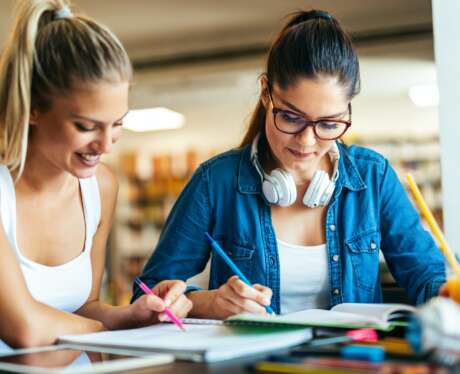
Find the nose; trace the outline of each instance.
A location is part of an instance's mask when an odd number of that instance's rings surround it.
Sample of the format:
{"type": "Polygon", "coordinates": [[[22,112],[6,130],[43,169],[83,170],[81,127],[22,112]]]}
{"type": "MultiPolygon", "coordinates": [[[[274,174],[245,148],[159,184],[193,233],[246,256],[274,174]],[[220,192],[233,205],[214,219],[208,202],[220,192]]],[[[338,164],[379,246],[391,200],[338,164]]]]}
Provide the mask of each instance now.
{"type": "Polygon", "coordinates": [[[307,126],[303,131],[298,134],[297,135],[302,144],[306,146],[311,146],[315,145],[317,141],[316,136],[314,132],[313,126],[307,126]]]}
{"type": "Polygon", "coordinates": [[[111,127],[108,127],[100,131],[99,137],[97,140],[98,151],[101,153],[110,153],[112,148],[113,143],[114,143],[112,131],[111,127]]]}

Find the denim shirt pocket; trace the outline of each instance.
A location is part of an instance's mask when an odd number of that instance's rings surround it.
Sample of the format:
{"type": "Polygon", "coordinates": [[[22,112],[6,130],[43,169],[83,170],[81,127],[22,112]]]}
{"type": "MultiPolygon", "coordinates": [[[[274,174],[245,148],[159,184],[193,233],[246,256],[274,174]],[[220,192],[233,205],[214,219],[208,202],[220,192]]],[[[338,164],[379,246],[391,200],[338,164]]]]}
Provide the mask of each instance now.
{"type": "MultiPolygon", "coordinates": [[[[241,272],[251,281],[253,265],[253,256],[255,251],[255,247],[254,245],[233,239],[225,238],[221,236],[216,236],[215,239],[241,272]]],[[[223,259],[217,254],[213,252],[211,267],[211,278],[214,287],[217,287],[225,283],[231,276],[235,275],[234,273],[223,259]]]]}
{"type": "Polygon", "coordinates": [[[348,249],[356,280],[356,285],[360,288],[368,291],[372,293],[375,289],[376,284],[379,278],[379,253],[381,238],[380,232],[375,229],[371,229],[357,235],[346,241],[345,244],[348,249]]]}

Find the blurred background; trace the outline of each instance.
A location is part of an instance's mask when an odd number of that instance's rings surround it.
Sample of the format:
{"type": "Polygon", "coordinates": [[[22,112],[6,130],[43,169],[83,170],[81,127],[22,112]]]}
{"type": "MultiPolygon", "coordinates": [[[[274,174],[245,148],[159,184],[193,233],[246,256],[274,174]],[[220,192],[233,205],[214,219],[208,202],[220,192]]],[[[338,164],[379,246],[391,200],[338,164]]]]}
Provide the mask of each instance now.
{"type": "MultiPolygon", "coordinates": [[[[259,93],[258,77],[264,70],[263,62],[269,43],[279,30],[291,11],[315,8],[331,11],[351,35],[360,56],[362,87],[361,94],[353,101],[353,124],[345,141],[371,147],[384,154],[392,163],[401,177],[409,171],[413,173],[428,203],[442,225],[441,179],[436,74],[434,61],[431,4],[430,0],[318,0],[314,1],[280,0],[168,0],[73,0],[74,8],[106,24],[122,40],[133,61],[135,74],[130,101],[131,110],[157,108],[146,118],[141,111],[136,125],[145,125],[148,131],[138,132],[127,129],[106,160],[118,174],[120,185],[119,203],[107,253],[107,268],[104,291],[105,297],[115,303],[122,304],[129,301],[133,277],[141,272],[144,262],[153,251],[164,221],[176,198],[199,163],[215,154],[237,146],[241,140],[259,93]]],[[[4,44],[11,24],[13,0],[0,0],[0,44],[4,44]]],[[[384,273],[382,280],[388,285],[392,281],[384,273]]]]}

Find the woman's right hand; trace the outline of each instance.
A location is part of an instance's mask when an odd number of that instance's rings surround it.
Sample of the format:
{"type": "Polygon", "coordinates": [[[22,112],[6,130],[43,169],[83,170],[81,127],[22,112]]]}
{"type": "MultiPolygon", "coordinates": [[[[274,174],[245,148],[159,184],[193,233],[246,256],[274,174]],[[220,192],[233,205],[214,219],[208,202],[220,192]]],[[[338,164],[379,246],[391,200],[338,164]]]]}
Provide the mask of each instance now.
{"type": "Polygon", "coordinates": [[[249,286],[239,279],[238,276],[232,276],[227,281],[227,282],[216,290],[212,291],[213,295],[210,306],[212,309],[216,319],[224,319],[230,316],[241,313],[267,314],[265,307],[271,304],[272,292],[270,288],[257,284],[249,286]]]}

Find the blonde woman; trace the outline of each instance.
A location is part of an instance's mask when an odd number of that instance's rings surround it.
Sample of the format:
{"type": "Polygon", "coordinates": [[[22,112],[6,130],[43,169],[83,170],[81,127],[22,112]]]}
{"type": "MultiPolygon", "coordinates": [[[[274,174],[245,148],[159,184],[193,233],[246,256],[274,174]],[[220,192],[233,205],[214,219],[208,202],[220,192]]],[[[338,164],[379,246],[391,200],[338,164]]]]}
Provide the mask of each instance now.
{"type": "Polygon", "coordinates": [[[184,282],[168,280],[157,285],[153,290],[156,296],[144,296],[131,306],[115,307],[103,304],[99,299],[101,280],[103,273],[106,241],[111,225],[117,193],[117,183],[113,174],[99,161],[102,155],[109,152],[121,135],[123,118],[128,110],[128,91],[132,72],[128,56],[119,41],[109,30],[90,19],[73,14],[64,0],[28,0],[19,2],[14,28],[0,61],[0,298],[0,340],[14,348],[51,344],[61,335],[130,327],[149,324],[166,318],[162,312],[168,304],[177,317],[185,316],[192,305],[183,294],[185,287],[184,282]]]}

